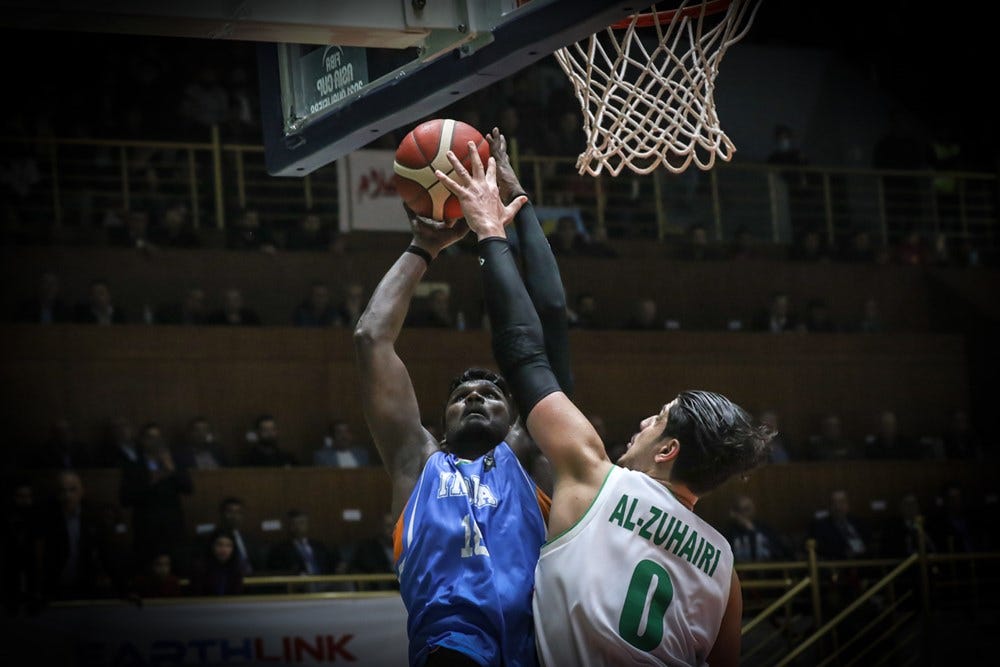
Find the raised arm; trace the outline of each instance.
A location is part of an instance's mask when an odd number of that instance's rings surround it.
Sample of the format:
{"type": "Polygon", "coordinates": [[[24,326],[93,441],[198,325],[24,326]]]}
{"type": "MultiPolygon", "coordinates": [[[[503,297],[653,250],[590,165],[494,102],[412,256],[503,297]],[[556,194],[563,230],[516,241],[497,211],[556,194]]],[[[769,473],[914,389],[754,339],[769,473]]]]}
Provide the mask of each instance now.
{"type": "Polygon", "coordinates": [[[376,446],[393,483],[392,511],[395,516],[403,510],[427,457],[438,447],[433,437],[422,425],[418,403],[408,371],[396,352],[395,343],[401,331],[415,290],[430,264],[420,250],[433,260],[441,250],[463,237],[468,230],[463,221],[452,227],[419,218],[408,210],[414,235],[410,246],[396,261],[377,286],[355,329],[354,342],[360,378],[362,405],[368,426],[376,446]]]}
{"type": "Polygon", "coordinates": [[[531,436],[552,464],[556,474],[556,494],[565,481],[580,481],[590,485],[606,472],[610,465],[600,438],[591,424],[562,391],[546,355],[541,323],[523,283],[506,238],[504,227],[527,199],[519,196],[506,207],[501,200],[495,178],[495,162],[492,157],[485,172],[478,158],[472,155],[472,174],[468,172],[453,154],[448,153],[455,170],[453,178],[437,171],[437,176],[459,199],[469,225],[479,240],[480,261],[487,309],[491,320],[492,343],[495,360],[508,381],[531,436]]]}
{"type": "MultiPolygon", "coordinates": [[[[514,223],[520,244],[523,281],[542,326],[548,360],[563,392],[572,397],[573,392],[573,381],[570,365],[567,306],[565,292],[556,260],[529,198],[516,214],[514,223]]],[[[496,179],[501,201],[508,205],[518,196],[527,196],[508,157],[506,137],[495,127],[486,137],[496,164],[496,179]]]]}

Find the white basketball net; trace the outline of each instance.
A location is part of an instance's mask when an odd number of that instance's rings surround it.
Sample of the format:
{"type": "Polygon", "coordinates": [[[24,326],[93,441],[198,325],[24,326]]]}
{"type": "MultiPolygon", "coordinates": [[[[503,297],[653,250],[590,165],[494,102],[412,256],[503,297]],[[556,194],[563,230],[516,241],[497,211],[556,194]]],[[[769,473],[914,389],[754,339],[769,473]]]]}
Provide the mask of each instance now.
{"type": "Polygon", "coordinates": [[[648,174],[662,164],[673,173],[683,172],[692,162],[701,170],[711,170],[717,158],[729,162],[736,148],[722,129],[715,109],[714,92],[719,65],[728,48],[743,38],[751,24],[761,0],[732,0],[724,10],[711,15],[712,5],[726,4],[724,0],[683,0],[672,15],[661,18],[655,5],[648,10],[656,16],[650,28],[637,28],[638,14],[622,29],[607,28],[582,41],[556,51],[555,57],[572,83],[583,112],[583,127],[588,143],[575,164],[581,174],[599,175],[605,167],[615,177],[626,166],[638,174],[648,174]]]}

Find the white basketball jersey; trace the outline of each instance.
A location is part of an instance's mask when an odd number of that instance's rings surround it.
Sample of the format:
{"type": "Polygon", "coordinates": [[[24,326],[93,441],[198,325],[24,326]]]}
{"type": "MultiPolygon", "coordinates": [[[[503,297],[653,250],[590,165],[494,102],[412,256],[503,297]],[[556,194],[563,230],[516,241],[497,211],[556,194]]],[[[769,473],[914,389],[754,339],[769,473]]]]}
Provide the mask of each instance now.
{"type": "Polygon", "coordinates": [[[665,487],[646,475],[614,466],[586,514],[570,529],[543,545],[536,569],[533,603],[537,645],[541,664],[547,667],[592,667],[616,665],[703,665],[715,642],[728,601],[733,565],[732,549],[721,534],[679,502],[665,487]]]}

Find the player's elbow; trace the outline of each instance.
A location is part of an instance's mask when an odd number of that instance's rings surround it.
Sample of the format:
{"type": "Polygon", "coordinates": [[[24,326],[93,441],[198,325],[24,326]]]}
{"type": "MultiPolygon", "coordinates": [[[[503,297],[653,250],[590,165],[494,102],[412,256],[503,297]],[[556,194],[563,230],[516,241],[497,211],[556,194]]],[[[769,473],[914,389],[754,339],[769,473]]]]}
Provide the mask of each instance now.
{"type": "Polygon", "coordinates": [[[360,353],[372,349],[377,343],[379,339],[377,329],[370,324],[363,316],[358,322],[353,332],[352,337],[355,349],[360,353]]]}

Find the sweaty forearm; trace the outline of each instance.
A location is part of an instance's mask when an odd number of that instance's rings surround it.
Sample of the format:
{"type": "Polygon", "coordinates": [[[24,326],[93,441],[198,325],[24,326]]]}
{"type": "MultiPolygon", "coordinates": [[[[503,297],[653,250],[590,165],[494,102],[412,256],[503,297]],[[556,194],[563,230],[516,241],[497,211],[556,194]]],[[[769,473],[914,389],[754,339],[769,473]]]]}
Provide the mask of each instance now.
{"type": "Polygon", "coordinates": [[[568,322],[565,293],[556,259],[530,202],[522,207],[515,219],[515,226],[520,242],[525,286],[541,321],[548,359],[563,391],[572,395],[573,384],[570,367],[568,336],[568,322]]]}
{"type": "Polygon", "coordinates": [[[491,324],[492,346],[495,360],[511,388],[522,417],[525,421],[536,403],[549,394],[561,390],[547,358],[541,323],[524,285],[506,239],[498,236],[479,241],[479,251],[485,301],[491,324]]]}

